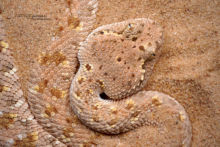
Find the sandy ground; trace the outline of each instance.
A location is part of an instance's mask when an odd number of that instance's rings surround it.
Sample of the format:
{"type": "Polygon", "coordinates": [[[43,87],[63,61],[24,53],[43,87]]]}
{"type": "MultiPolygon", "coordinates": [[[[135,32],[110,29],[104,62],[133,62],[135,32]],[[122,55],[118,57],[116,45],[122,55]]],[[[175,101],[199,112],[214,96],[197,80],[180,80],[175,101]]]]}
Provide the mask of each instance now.
{"type": "MultiPolygon", "coordinates": [[[[220,14],[220,0],[134,0],[99,0],[99,9],[97,13],[97,20],[94,28],[102,25],[125,20],[131,18],[148,17],[158,22],[164,28],[164,42],[161,57],[156,65],[152,76],[145,88],[147,90],[155,90],[160,91],[175,97],[177,101],[183,105],[189,115],[192,126],[193,135],[192,142],[192,146],[199,147],[215,147],[220,146],[220,50],[219,46],[220,14]]],[[[0,5],[1,12],[5,19],[6,23],[6,29],[9,39],[9,43],[14,50],[14,54],[20,71],[20,75],[23,85],[23,89],[25,89],[29,66],[28,67],[30,58],[35,58],[35,54],[50,44],[51,40],[56,33],[60,22],[59,15],[64,15],[65,4],[64,1],[49,3],[53,1],[48,1],[46,6],[44,2],[16,0],[11,1],[5,0],[1,0],[0,5]],[[40,14],[44,15],[45,20],[33,20],[21,14],[40,14]]]]}

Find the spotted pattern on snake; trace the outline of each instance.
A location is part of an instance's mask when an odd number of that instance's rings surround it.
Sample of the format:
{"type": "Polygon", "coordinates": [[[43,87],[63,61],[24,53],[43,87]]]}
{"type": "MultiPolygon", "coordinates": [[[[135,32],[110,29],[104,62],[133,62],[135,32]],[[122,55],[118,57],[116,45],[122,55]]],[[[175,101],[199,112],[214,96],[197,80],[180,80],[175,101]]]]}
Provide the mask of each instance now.
{"type": "MultiPolygon", "coordinates": [[[[140,91],[146,83],[153,71],[154,65],[158,59],[160,54],[160,47],[162,43],[162,29],[153,21],[145,18],[128,20],[123,22],[102,26],[90,33],[97,9],[97,1],[93,0],[92,1],[84,0],[75,3],[73,23],[65,30],[66,34],[62,37],[54,42],[40,53],[37,60],[32,63],[32,69],[28,86],[28,96],[25,98],[20,85],[19,78],[16,73],[17,69],[10,49],[5,37],[3,28],[1,28],[1,49],[0,56],[1,58],[0,93],[2,97],[0,100],[0,143],[4,146],[111,146],[128,146],[133,144],[127,142],[123,142],[123,138],[132,136],[137,142],[138,129],[144,130],[148,128],[152,129],[157,128],[160,135],[156,136],[157,140],[150,144],[152,146],[160,146],[167,144],[170,146],[190,146],[191,138],[191,128],[188,116],[184,109],[179,103],[169,96],[160,92],[150,91],[140,91]],[[115,137],[110,134],[122,134],[115,137]],[[105,134],[96,133],[100,132],[105,134]]],[[[151,139],[156,134],[152,132],[149,135],[151,139]]],[[[144,142],[139,145],[143,146],[144,142]]],[[[146,137],[146,141],[150,138],[146,137]]]]}
{"type": "Polygon", "coordinates": [[[30,110],[22,91],[19,79],[17,72],[18,69],[16,67],[12,52],[14,51],[9,47],[9,45],[6,41],[6,37],[2,21],[2,17],[0,15],[0,62],[1,60],[0,69],[0,127],[0,146],[30,146],[30,147],[38,145],[39,146],[45,146],[50,144],[53,145],[58,144],[62,146],[63,145],[60,141],[43,130],[43,129],[34,118],[30,110]]]}

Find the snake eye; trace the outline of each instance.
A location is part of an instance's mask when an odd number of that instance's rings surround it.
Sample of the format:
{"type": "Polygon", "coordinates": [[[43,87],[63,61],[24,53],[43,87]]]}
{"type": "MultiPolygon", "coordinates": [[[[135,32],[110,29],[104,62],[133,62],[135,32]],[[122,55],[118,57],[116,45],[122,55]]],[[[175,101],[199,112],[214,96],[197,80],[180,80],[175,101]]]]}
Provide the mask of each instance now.
{"type": "Polygon", "coordinates": [[[103,92],[100,94],[100,98],[104,100],[109,100],[111,98],[108,96],[103,92]]]}

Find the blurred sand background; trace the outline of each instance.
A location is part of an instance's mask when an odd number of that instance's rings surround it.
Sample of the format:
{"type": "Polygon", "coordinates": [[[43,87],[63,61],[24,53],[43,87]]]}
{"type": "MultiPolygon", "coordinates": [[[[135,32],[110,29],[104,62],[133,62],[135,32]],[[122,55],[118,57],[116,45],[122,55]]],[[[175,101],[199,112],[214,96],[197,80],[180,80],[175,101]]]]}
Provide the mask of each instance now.
{"type": "MultiPolygon", "coordinates": [[[[183,105],[189,115],[192,125],[193,136],[192,141],[192,146],[199,147],[215,147],[220,146],[220,49],[219,45],[220,15],[220,0],[99,0],[99,8],[97,14],[97,20],[94,28],[102,25],[125,20],[131,18],[148,17],[158,22],[163,27],[164,33],[164,42],[161,56],[148,83],[145,88],[147,90],[155,90],[166,93],[174,98],[183,105]]],[[[62,25],[61,18],[65,13],[66,2],[51,0],[46,1],[14,0],[0,0],[0,12],[3,16],[6,24],[6,31],[8,35],[8,40],[10,45],[14,50],[14,56],[19,68],[19,73],[24,91],[27,80],[29,65],[30,58],[36,58],[37,53],[50,44],[54,36],[57,35],[58,26],[62,25]],[[36,20],[30,19],[22,14],[44,15],[44,20],[36,20]]]]}

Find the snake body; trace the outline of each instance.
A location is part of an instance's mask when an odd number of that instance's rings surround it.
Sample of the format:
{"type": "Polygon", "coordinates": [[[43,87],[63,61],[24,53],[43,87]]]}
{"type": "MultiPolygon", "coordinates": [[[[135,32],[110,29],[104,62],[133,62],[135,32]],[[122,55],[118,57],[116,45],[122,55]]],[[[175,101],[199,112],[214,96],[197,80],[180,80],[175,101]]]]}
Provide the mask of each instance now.
{"type": "Polygon", "coordinates": [[[80,66],[76,76],[74,77],[70,91],[71,104],[74,111],[80,119],[82,121],[90,127],[103,133],[112,134],[116,134],[127,131],[136,127],[131,126],[140,126],[139,120],[143,120],[144,114],[137,115],[142,112],[140,105],[145,104],[145,98],[139,98],[144,103],[142,104],[133,99],[132,95],[137,92],[144,86],[152,71],[155,62],[158,57],[160,46],[162,42],[162,30],[151,20],[142,18],[140,19],[135,19],[100,27],[93,31],[81,45],[78,55],[80,66]],[[102,100],[101,96],[105,96],[108,100],[102,100]],[[133,117],[135,113],[139,119],[133,117]],[[133,119],[132,124],[127,123],[133,119]]]}
{"type": "MultiPolygon", "coordinates": [[[[181,127],[185,128],[185,132],[181,132],[186,135],[190,130],[190,123],[183,107],[179,103],[169,96],[159,92],[153,91],[144,91],[138,92],[146,83],[152,72],[155,63],[159,56],[161,43],[162,43],[162,32],[160,27],[153,21],[145,18],[140,18],[103,26],[93,31],[81,45],[78,55],[80,66],[78,71],[72,82],[70,93],[71,105],[74,112],[85,125],[99,132],[109,134],[117,134],[125,132],[147,124],[154,123],[148,121],[148,113],[153,111],[162,105],[167,106],[170,110],[170,117],[174,119],[176,117],[184,117],[181,127]]],[[[185,140],[184,144],[189,144],[189,138],[185,140]]]]}
{"type": "Polygon", "coordinates": [[[37,58],[33,60],[25,97],[21,88],[19,78],[16,73],[17,69],[9,47],[2,27],[0,31],[1,49],[0,55],[1,63],[0,87],[3,98],[0,102],[0,143],[5,146],[45,146],[49,145],[54,146],[112,146],[115,140],[115,146],[122,144],[129,147],[129,143],[123,143],[123,136],[118,140],[111,135],[121,134],[134,136],[138,134],[136,131],[139,129],[145,130],[149,128],[153,130],[156,128],[159,133],[158,142],[163,144],[167,143],[172,146],[181,145],[190,146],[191,140],[191,125],[187,114],[183,107],[173,98],[160,92],[154,91],[142,91],[143,88],[153,71],[154,66],[160,56],[162,41],[162,29],[152,20],[145,18],[132,19],[99,27],[90,33],[97,9],[97,0],[84,0],[76,2],[77,16],[73,18],[77,23],[68,28],[66,34],[41,51],[37,58]],[[98,136],[104,140],[101,144],[97,143],[99,141],[98,136]],[[113,143],[110,145],[106,142],[109,140],[113,143]],[[102,133],[97,135],[96,131],[102,133]],[[171,126],[173,131],[169,131],[171,126]]]}

